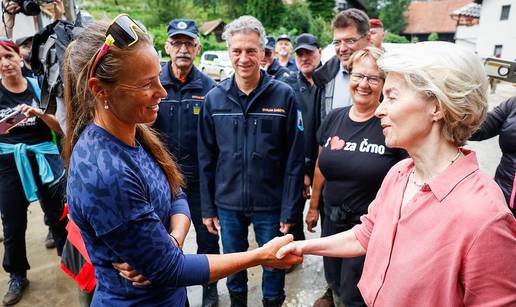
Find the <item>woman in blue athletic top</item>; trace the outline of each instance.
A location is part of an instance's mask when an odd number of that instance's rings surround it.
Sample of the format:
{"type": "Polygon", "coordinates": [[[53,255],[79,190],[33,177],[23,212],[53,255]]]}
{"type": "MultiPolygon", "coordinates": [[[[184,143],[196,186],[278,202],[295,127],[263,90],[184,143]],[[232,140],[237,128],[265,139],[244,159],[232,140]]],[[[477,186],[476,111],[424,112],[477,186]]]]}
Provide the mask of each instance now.
{"type": "Polygon", "coordinates": [[[281,263],[276,260],[275,251],[282,245],[292,240],[291,236],[276,239],[256,250],[245,253],[222,255],[186,255],[180,250],[190,225],[188,206],[181,188],[183,181],[175,163],[157,137],[146,124],[155,121],[161,99],[167,95],[159,80],[160,69],[159,58],[148,35],[126,15],[120,15],[109,26],[99,21],[86,28],[68,48],[65,57],[65,96],[68,124],[64,149],[64,156],[68,166],[68,179],[67,194],[71,217],[80,228],[97,277],[97,285],[92,306],[184,306],[186,301],[186,286],[211,282],[251,266],[261,264],[284,268],[303,259],[293,258],[281,263]],[[125,263],[147,281],[136,286],[119,275],[113,263],[125,263]]]}

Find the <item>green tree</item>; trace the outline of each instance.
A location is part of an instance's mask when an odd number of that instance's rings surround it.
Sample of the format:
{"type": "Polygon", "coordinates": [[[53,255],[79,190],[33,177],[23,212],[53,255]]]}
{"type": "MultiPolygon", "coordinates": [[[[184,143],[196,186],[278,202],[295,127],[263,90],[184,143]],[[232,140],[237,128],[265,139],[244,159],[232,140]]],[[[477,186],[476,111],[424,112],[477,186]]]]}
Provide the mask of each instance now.
{"type": "Polygon", "coordinates": [[[247,13],[255,17],[262,22],[263,26],[268,29],[275,29],[280,26],[283,22],[282,18],[277,18],[283,16],[285,9],[285,7],[282,1],[274,0],[248,0],[247,9],[247,13]]]}
{"type": "Polygon", "coordinates": [[[428,37],[428,41],[437,41],[439,40],[439,36],[438,33],[434,32],[432,32],[428,37]]]}
{"type": "Polygon", "coordinates": [[[286,6],[284,16],[283,15],[281,26],[289,30],[295,30],[296,34],[307,33],[311,31],[312,25],[312,15],[306,1],[296,0],[290,5],[286,6]]]}
{"type": "Polygon", "coordinates": [[[379,4],[379,0],[362,0],[362,2],[364,5],[366,9],[367,14],[369,17],[370,18],[379,18],[380,14],[379,4]]]}
{"type": "Polygon", "coordinates": [[[335,14],[335,0],[307,0],[309,8],[312,14],[312,16],[317,17],[321,17],[326,20],[331,20],[335,14]]]}
{"type": "Polygon", "coordinates": [[[384,28],[391,32],[397,34],[402,34],[406,27],[405,12],[411,0],[385,0],[381,9],[379,16],[382,21],[384,25],[384,28]]]}
{"type": "Polygon", "coordinates": [[[332,30],[331,25],[331,21],[325,19],[319,16],[320,17],[315,17],[312,22],[312,27],[310,33],[311,33],[316,37],[318,38],[320,46],[324,48],[327,45],[332,42],[333,38],[332,30]]]}
{"type": "Polygon", "coordinates": [[[231,19],[235,19],[239,17],[240,16],[247,14],[248,4],[249,0],[223,0],[226,4],[226,16],[227,16],[231,19]]]}

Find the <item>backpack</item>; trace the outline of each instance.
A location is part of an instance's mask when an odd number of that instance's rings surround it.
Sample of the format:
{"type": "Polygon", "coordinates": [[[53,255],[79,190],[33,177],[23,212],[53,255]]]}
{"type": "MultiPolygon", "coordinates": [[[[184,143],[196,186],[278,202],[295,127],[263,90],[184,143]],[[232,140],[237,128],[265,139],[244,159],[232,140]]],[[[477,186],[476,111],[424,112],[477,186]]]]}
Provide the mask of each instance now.
{"type": "Polygon", "coordinates": [[[64,88],[63,84],[64,78],[64,55],[66,48],[69,44],[83,28],[67,21],[57,20],[47,26],[34,35],[33,40],[31,63],[31,67],[35,74],[42,76],[40,108],[51,114],[55,114],[57,106],[56,98],[62,98],[64,93],[64,88]]]}
{"type": "MultiPolygon", "coordinates": [[[[83,292],[92,293],[95,289],[96,283],[96,279],[93,265],[86,249],[84,241],[77,225],[73,221],[69,215],[68,218],[68,222],[66,228],[68,233],[66,241],[64,245],[61,257],[60,264],[61,269],[72,278],[83,292]]],[[[66,204],[66,208],[61,220],[65,217],[68,210],[68,204],[66,204]]]]}

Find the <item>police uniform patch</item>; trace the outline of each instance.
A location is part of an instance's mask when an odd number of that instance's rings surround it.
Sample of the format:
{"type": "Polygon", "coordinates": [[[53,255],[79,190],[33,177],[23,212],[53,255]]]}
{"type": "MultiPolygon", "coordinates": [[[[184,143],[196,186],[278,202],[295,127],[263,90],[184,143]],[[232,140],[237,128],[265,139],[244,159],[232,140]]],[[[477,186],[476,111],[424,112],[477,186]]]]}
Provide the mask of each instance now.
{"type": "Polygon", "coordinates": [[[304,131],[304,125],[302,116],[302,112],[299,110],[297,110],[297,127],[300,131],[304,131]]]}
{"type": "Polygon", "coordinates": [[[192,108],[194,116],[195,115],[199,115],[201,108],[201,107],[197,105],[192,108]]]}
{"type": "Polygon", "coordinates": [[[183,30],[187,28],[187,24],[184,22],[182,21],[178,23],[177,26],[178,29],[182,29],[183,30]]]}

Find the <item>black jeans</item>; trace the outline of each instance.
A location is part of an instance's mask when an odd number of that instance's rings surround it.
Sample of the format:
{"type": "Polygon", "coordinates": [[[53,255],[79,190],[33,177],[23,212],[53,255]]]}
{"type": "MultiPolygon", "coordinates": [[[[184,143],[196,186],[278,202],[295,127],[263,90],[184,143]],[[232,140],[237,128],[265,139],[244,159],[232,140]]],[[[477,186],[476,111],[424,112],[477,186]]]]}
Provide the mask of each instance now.
{"type": "Polygon", "coordinates": [[[301,209],[299,214],[296,217],[294,223],[295,223],[293,227],[289,230],[289,233],[293,235],[294,239],[294,240],[298,241],[301,240],[305,240],[304,227],[303,215],[303,211],[306,201],[306,199],[302,198],[300,206],[301,209]]]}
{"type": "MultiPolygon", "coordinates": [[[[29,203],[25,196],[19,175],[12,154],[0,155],[0,209],[3,226],[4,242],[4,249],[3,267],[5,271],[11,274],[15,274],[25,276],[27,271],[30,267],[27,259],[25,235],[27,226],[27,210],[29,203]]],[[[66,228],[67,219],[59,220],[63,212],[65,197],[64,199],[65,182],[64,178],[58,183],[50,187],[47,185],[42,185],[38,172],[38,167],[33,154],[29,155],[34,177],[38,188],[41,206],[45,214],[45,223],[48,225],[56,243],[58,256],[60,255],[65,242],[67,233],[66,228]]]]}
{"type": "Polygon", "coordinates": [[[198,247],[197,254],[220,254],[219,240],[219,236],[209,233],[206,226],[202,222],[200,195],[200,187],[199,182],[188,183],[188,187],[184,189],[185,194],[186,193],[190,211],[192,223],[193,223],[196,233],[196,240],[198,247]]]}
{"type": "MultiPolygon", "coordinates": [[[[328,284],[333,291],[335,295],[337,295],[345,306],[350,307],[366,307],[366,305],[357,286],[361,276],[365,259],[365,255],[360,257],[348,258],[343,258],[323,257],[323,261],[325,277],[328,284]]],[[[344,224],[333,223],[327,215],[322,222],[322,231],[321,236],[324,237],[345,231],[352,228],[356,223],[344,224]]]]}

